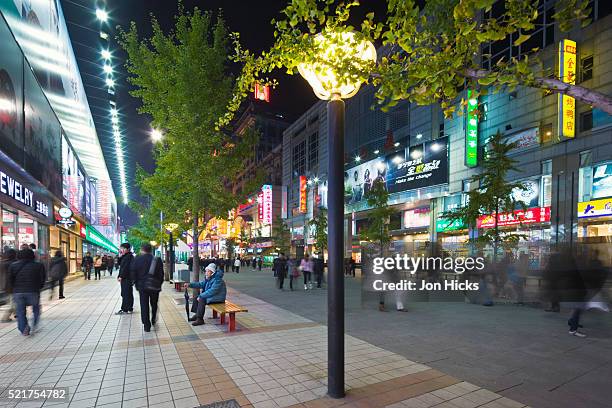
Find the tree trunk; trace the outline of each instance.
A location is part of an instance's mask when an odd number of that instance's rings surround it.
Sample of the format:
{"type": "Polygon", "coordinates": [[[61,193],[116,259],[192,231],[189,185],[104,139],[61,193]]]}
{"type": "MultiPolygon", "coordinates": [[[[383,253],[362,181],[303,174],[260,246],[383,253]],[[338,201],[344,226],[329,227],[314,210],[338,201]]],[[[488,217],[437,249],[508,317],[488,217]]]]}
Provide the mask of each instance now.
{"type": "MultiPolygon", "coordinates": [[[[588,89],[579,85],[566,83],[556,78],[548,78],[536,77],[533,83],[525,83],[520,85],[543,89],[573,97],[577,100],[592,106],[612,115],[612,96],[593,90],[588,89]]],[[[466,69],[463,74],[467,77],[475,80],[488,76],[491,72],[487,70],[477,69],[466,69]]]]}
{"type": "Polygon", "coordinates": [[[191,277],[191,281],[195,282],[199,281],[200,264],[199,251],[199,242],[198,219],[197,212],[194,212],[193,227],[193,242],[192,255],[193,259],[191,277]]]}

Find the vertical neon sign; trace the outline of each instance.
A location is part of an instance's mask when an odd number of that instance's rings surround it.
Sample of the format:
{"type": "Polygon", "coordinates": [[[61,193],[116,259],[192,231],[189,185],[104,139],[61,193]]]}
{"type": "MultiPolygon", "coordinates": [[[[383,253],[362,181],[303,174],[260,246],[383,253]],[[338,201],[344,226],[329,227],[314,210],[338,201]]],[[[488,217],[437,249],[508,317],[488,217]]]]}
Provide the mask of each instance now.
{"type": "Polygon", "coordinates": [[[472,90],[468,88],[467,95],[468,100],[467,104],[466,142],[465,163],[467,167],[476,167],[478,164],[478,115],[477,111],[478,105],[478,99],[472,97],[472,90]]]}
{"type": "MultiPolygon", "coordinates": [[[[575,84],[576,80],[576,57],[577,55],[576,42],[564,38],[559,44],[559,77],[564,83],[575,84]]],[[[559,136],[567,138],[575,138],[575,98],[560,93],[558,96],[558,126],[559,136]]]]}

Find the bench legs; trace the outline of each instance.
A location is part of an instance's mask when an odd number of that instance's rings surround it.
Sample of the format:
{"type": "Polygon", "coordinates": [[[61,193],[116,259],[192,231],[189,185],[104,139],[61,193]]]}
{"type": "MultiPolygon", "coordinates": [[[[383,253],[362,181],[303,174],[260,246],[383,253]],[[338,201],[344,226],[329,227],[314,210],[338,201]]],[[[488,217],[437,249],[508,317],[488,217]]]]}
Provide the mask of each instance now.
{"type": "Polygon", "coordinates": [[[212,315],[213,319],[216,319],[218,316],[217,311],[213,309],[212,311],[212,315]]]}
{"type": "Polygon", "coordinates": [[[221,325],[224,325],[225,323],[225,313],[221,313],[220,322],[221,325]]]}
{"type": "Polygon", "coordinates": [[[235,312],[234,314],[233,312],[229,314],[229,332],[235,331],[236,327],[235,312]]]}

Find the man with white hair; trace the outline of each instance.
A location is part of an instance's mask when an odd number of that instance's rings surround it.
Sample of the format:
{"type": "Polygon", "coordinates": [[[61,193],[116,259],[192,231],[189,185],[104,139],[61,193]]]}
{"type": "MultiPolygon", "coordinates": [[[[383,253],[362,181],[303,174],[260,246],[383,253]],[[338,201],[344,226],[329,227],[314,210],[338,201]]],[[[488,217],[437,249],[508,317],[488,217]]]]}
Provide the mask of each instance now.
{"type": "Polygon", "coordinates": [[[189,318],[193,326],[203,325],[204,323],[205,306],[208,304],[221,303],[225,302],[227,292],[225,283],[223,279],[224,272],[220,269],[217,269],[215,263],[210,263],[205,269],[205,280],[200,282],[194,282],[184,285],[186,290],[187,287],[203,289],[201,293],[197,298],[197,309],[196,316],[189,318]]]}

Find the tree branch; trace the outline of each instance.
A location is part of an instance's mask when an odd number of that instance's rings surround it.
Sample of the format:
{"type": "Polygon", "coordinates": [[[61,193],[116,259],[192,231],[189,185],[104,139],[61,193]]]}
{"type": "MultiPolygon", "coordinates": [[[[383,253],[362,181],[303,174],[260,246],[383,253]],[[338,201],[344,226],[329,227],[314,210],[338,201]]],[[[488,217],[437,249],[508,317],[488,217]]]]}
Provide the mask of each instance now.
{"type": "MultiPolygon", "coordinates": [[[[561,93],[568,96],[574,97],[575,99],[592,106],[612,115],[612,97],[597,91],[588,89],[579,85],[575,85],[567,83],[555,78],[550,78],[536,77],[533,83],[525,83],[522,85],[526,86],[549,90],[554,93],[561,93]]],[[[488,76],[492,71],[480,69],[466,69],[462,74],[466,77],[477,80],[488,76]]]]}

